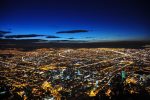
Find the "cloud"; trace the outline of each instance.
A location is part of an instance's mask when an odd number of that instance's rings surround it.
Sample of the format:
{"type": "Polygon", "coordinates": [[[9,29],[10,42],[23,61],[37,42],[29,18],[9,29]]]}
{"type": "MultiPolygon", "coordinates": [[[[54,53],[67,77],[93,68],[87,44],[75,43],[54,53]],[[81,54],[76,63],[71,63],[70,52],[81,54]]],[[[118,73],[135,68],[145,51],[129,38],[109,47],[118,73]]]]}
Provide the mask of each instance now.
{"type": "Polygon", "coordinates": [[[33,34],[30,34],[26,35],[9,35],[4,37],[7,38],[26,38],[33,37],[44,36],[46,35],[41,35],[33,34]]]}
{"type": "Polygon", "coordinates": [[[9,31],[1,31],[0,29],[0,34],[7,34],[12,32],[9,31]]]}
{"type": "Polygon", "coordinates": [[[72,34],[85,32],[89,32],[89,30],[70,30],[66,31],[63,31],[55,32],[59,34],[67,33],[72,34]]]}
{"type": "Polygon", "coordinates": [[[84,37],[88,39],[90,39],[95,37],[84,37]]]}
{"type": "Polygon", "coordinates": [[[89,41],[79,40],[50,40],[49,43],[85,43],[89,41]]]}
{"type": "Polygon", "coordinates": [[[45,38],[59,38],[61,37],[50,35],[45,38]]]}
{"type": "Polygon", "coordinates": [[[12,33],[9,31],[1,31],[0,29],[0,37],[4,37],[5,34],[12,33]]]}
{"type": "Polygon", "coordinates": [[[66,38],[69,39],[77,39],[75,38],[71,37],[73,38],[66,38]]]}
{"type": "Polygon", "coordinates": [[[0,37],[3,37],[2,33],[1,35],[0,33],[0,37]]]}

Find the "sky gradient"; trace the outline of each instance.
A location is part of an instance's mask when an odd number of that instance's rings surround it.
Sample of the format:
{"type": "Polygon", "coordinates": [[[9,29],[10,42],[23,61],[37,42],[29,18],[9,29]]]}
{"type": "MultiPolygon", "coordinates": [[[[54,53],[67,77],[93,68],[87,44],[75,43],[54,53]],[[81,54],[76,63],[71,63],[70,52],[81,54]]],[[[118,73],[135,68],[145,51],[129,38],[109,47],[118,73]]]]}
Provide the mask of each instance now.
{"type": "Polygon", "coordinates": [[[40,36],[34,37],[24,37],[27,38],[45,39],[52,40],[76,40],[99,41],[116,41],[121,40],[125,41],[132,40],[150,40],[150,14],[149,5],[146,0],[0,0],[0,10],[1,14],[0,19],[0,30],[5,31],[11,31],[11,33],[5,35],[8,37],[11,35],[30,35],[35,34],[40,36]]]}

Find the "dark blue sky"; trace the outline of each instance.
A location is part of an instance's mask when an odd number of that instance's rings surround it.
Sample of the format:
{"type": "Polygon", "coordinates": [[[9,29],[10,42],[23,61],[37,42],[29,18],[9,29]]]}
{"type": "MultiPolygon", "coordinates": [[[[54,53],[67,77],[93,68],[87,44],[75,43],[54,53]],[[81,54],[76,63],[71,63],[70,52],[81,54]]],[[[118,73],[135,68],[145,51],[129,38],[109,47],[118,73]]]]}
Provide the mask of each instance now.
{"type": "MultiPolygon", "coordinates": [[[[74,38],[74,40],[81,40],[98,41],[102,41],[109,40],[107,41],[118,40],[150,40],[150,16],[149,5],[146,0],[0,0],[0,10],[1,14],[0,19],[0,30],[11,31],[12,33],[6,35],[23,35],[32,34],[47,35],[61,37],[59,38],[49,38],[49,40],[66,40],[70,38],[74,38]],[[77,32],[72,33],[59,32],[62,31],[71,31],[71,30],[75,31],[76,30],[85,30],[88,32],[77,32]]],[[[37,38],[46,39],[44,36],[36,37],[37,38]]]]}

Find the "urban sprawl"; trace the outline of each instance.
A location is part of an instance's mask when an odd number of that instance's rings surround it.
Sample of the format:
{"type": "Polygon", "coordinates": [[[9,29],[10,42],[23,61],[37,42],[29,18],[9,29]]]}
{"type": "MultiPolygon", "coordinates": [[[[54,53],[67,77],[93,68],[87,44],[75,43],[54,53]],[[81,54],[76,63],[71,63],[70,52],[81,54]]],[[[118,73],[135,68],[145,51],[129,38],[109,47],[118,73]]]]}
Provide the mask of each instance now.
{"type": "Polygon", "coordinates": [[[75,49],[69,48],[59,48],[55,49],[49,48],[41,48],[43,49],[38,49],[31,51],[24,51],[20,49],[16,49],[0,50],[0,97],[5,100],[51,100],[92,100],[97,99],[101,100],[110,99],[116,99],[122,96],[133,96],[133,97],[138,95],[143,96],[150,96],[150,48],[140,49],[136,49],[114,48],[79,48],[75,49]]]}

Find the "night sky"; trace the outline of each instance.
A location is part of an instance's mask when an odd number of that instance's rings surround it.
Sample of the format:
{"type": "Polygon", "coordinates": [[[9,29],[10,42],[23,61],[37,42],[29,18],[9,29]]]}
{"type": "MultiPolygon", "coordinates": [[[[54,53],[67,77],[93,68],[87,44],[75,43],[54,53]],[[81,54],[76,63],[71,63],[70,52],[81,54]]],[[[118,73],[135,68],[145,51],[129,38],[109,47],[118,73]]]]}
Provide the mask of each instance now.
{"type": "Polygon", "coordinates": [[[148,0],[0,0],[0,33],[8,33],[3,36],[2,39],[9,38],[22,39],[26,38],[30,39],[38,39],[59,40],[72,40],[79,41],[83,40],[90,41],[118,41],[143,40],[150,40],[150,11],[149,7],[148,0]]]}

